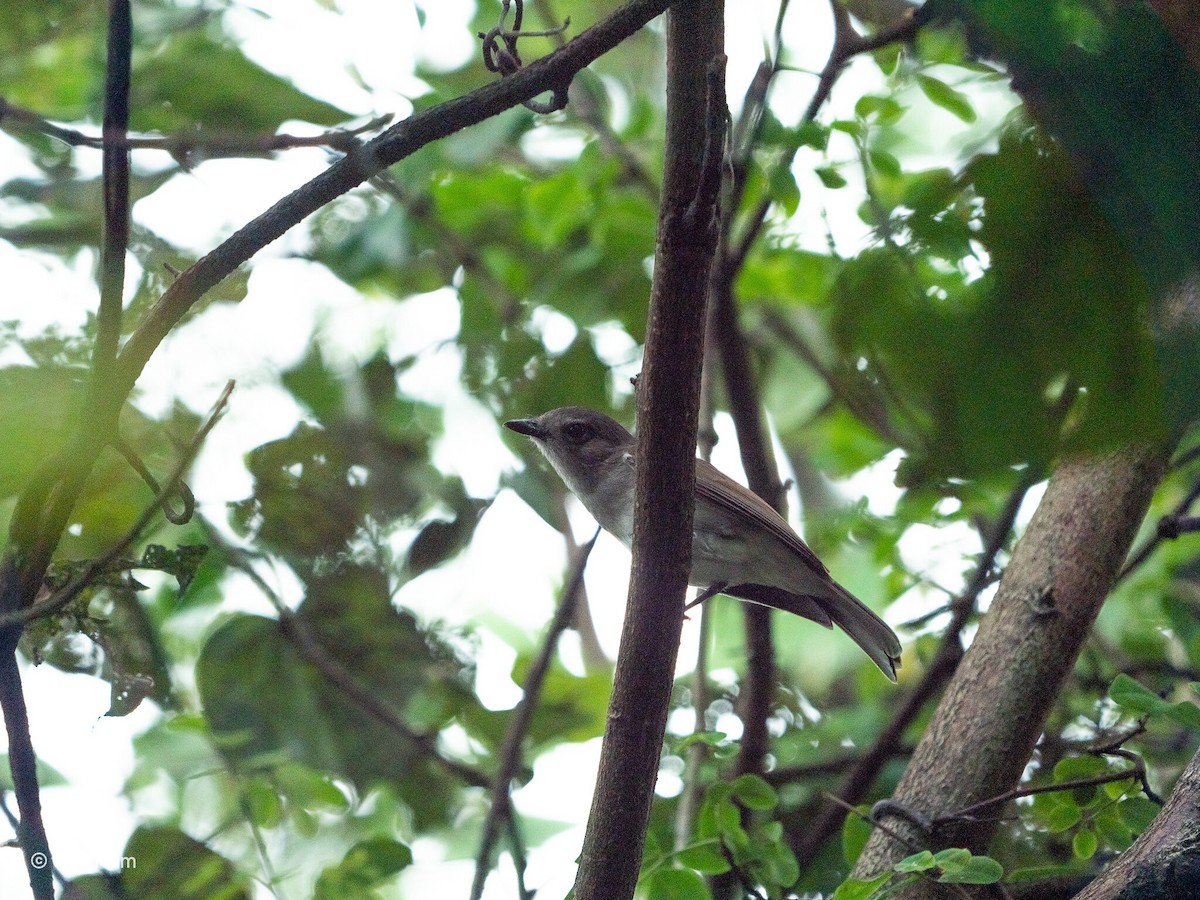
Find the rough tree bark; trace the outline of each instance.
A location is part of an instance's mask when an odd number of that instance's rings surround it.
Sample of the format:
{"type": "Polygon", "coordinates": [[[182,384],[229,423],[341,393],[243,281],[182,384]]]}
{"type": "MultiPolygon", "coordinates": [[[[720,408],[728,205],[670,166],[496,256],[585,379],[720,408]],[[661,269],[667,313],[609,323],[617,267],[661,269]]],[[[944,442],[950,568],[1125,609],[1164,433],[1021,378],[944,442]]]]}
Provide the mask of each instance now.
{"type": "Polygon", "coordinates": [[[1183,773],[1163,809],[1145,833],[1105,872],[1077,895],[1076,900],[1172,900],[1176,898],[1200,896],[1200,752],[1197,752],[1183,773]]]}
{"type": "Polygon", "coordinates": [[[723,37],[723,0],[692,0],[672,8],[667,17],[667,105],[666,158],[644,364],[638,390],[637,476],[631,583],[597,781],[575,887],[576,900],[628,900],[635,890],[668,711],[689,570],[694,499],[694,464],[704,335],[706,288],[717,236],[717,193],[725,115],[723,37]]]}
{"type": "MultiPolygon", "coordinates": [[[[1165,468],[1166,454],[1161,448],[1138,448],[1093,458],[1069,460],[1059,466],[1031,523],[1018,544],[994,600],[895,791],[894,800],[931,820],[1002,794],[1017,784],[1064,679],[1068,676],[1124,558],[1165,468]]],[[[927,835],[904,818],[888,815],[882,820],[900,840],[877,828],[856,864],[855,877],[872,877],[919,848],[965,847],[980,854],[985,851],[996,827],[993,816],[950,823],[927,835]]],[[[925,881],[901,894],[904,898],[950,896],[945,887],[925,881]]]]}

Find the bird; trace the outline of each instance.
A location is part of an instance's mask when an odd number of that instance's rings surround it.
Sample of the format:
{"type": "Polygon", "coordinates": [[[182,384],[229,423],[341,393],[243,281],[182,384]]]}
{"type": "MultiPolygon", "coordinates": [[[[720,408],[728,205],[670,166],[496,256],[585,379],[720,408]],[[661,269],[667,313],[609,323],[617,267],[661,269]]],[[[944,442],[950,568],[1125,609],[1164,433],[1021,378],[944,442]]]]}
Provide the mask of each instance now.
{"type": "MultiPolygon", "coordinates": [[[[795,614],[830,628],[835,624],[857,643],[889,680],[895,682],[902,649],[896,634],[878,615],[833,579],[827,568],[773,507],[706,461],[698,458],[696,465],[694,529],[689,583],[703,590],[689,607],[718,593],[795,614]]],[[[635,437],[622,425],[607,415],[585,407],[569,406],[553,409],[537,417],[507,421],[504,427],[530,438],[599,525],[629,547],[633,546],[635,437]]]]}

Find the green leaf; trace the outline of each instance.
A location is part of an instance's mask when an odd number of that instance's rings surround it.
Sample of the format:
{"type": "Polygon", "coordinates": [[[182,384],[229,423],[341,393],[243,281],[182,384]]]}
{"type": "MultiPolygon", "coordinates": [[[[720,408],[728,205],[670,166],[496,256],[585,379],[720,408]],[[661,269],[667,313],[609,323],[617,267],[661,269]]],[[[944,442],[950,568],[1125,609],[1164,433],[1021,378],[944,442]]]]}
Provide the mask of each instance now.
{"type": "Polygon", "coordinates": [[[977,884],[991,884],[1000,881],[1003,876],[1003,867],[995,860],[986,856],[976,856],[963,848],[950,848],[935,855],[936,864],[942,869],[942,874],[937,881],[944,883],[977,884]]]}
{"type": "MultiPolygon", "coordinates": [[[[36,763],[36,773],[38,785],[42,788],[62,786],[68,784],[67,780],[55,769],[39,757],[36,763]]],[[[0,791],[10,791],[14,790],[9,758],[7,753],[0,753],[0,791]]]]}
{"type": "Polygon", "coordinates": [[[1170,704],[1131,677],[1124,673],[1119,673],[1110,686],[1109,695],[1114,702],[1132,711],[1142,713],[1160,713],[1165,711],[1170,704]]]}
{"type": "Polygon", "coordinates": [[[273,134],[283,122],[294,119],[329,126],[348,120],[350,114],[298,91],[291,83],[251,62],[238,48],[223,40],[215,40],[202,28],[176,34],[161,51],[148,55],[135,67],[130,101],[133,127],[139,130],[183,131],[201,126],[231,132],[273,134]]]}
{"type": "Polygon", "coordinates": [[[247,816],[254,825],[261,828],[275,828],[282,819],[282,804],[274,788],[262,778],[252,778],[247,783],[243,792],[244,808],[247,816]]]}
{"type": "Polygon", "coordinates": [[[167,827],[143,827],[135,831],[126,846],[123,858],[135,860],[133,865],[123,865],[120,874],[121,896],[138,897],[153,897],[157,900],[247,900],[251,895],[248,878],[240,873],[230,861],[212,851],[204,844],[173,828],[167,827]]]}
{"type": "Polygon", "coordinates": [[[1132,711],[1148,715],[1164,715],[1193,730],[1200,730],[1200,706],[1187,701],[1172,703],[1162,698],[1126,674],[1121,673],[1114,680],[1110,688],[1109,695],[1114,702],[1132,711]]]}
{"type": "Polygon", "coordinates": [[[378,896],[375,889],[381,887],[413,862],[411,850],[406,846],[388,837],[376,837],[356,843],[336,866],[326,868],[319,877],[315,887],[314,900],[371,900],[378,896]]]}
{"type": "Polygon", "coordinates": [[[1046,820],[1047,827],[1051,833],[1060,833],[1068,830],[1076,825],[1082,817],[1082,812],[1079,806],[1068,798],[1067,802],[1060,804],[1052,810],[1046,820]]]}
{"type": "Polygon", "coordinates": [[[423,750],[352,700],[307,657],[309,641],[319,648],[317,659],[326,659],[407,722],[420,712],[427,718],[408,727],[436,730],[436,725],[458,714],[451,700],[463,707],[463,718],[473,708],[462,687],[466,665],[432,635],[420,628],[412,614],[394,609],[383,573],[350,565],[308,583],[306,597],[288,626],[259,616],[233,615],[205,643],[196,668],[196,681],[205,711],[226,758],[237,765],[285,754],[289,760],[349,780],[362,795],[381,782],[389,785],[410,805],[420,828],[447,821],[456,785],[441,777],[423,750]]]}
{"type": "Polygon", "coordinates": [[[897,157],[890,152],[880,149],[873,149],[868,151],[868,158],[873,168],[879,173],[889,177],[898,177],[901,173],[901,166],[897,157]]]}
{"type": "Polygon", "coordinates": [[[1136,835],[1145,831],[1161,810],[1160,806],[1147,798],[1143,797],[1130,797],[1120,803],[1118,808],[1125,822],[1136,835]]]}
{"type": "Polygon", "coordinates": [[[727,740],[728,735],[724,732],[714,731],[705,731],[690,734],[671,743],[672,753],[679,755],[689,747],[695,744],[702,744],[715,749],[727,740]]]}
{"type": "Polygon", "coordinates": [[[859,122],[854,120],[836,120],[830,124],[830,128],[850,135],[854,137],[861,137],[864,131],[863,125],[859,122]]]}
{"type": "Polygon", "coordinates": [[[921,90],[930,101],[966,123],[970,124],[976,121],[977,115],[967,96],[938,79],[918,72],[916,79],[921,90]]]}
{"type": "Polygon", "coordinates": [[[855,808],[861,815],[852,813],[847,815],[844,820],[842,830],[842,844],[843,858],[847,865],[853,867],[866,844],[872,830],[872,825],[869,819],[869,806],[860,806],[855,808]]]}
{"type": "Polygon", "coordinates": [[[830,130],[829,127],[812,120],[805,122],[797,129],[794,139],[794,143],[797,148],[807,146],[820,152],[824,152],[828,144],[830,130]]]}
{"type": "Polygon", "coordinates": [[[719,842],[715,840],[708,840],[682,849],[676,854],[676,858],[682,865],[700,872],[706,875],[717,875],[731,870],[731,865],[719,848],[719,842]]]}
{"type": "Polygon", "coordinates": [[[1075,833],[1072,843],[1072,848],[1076,857],[1080,859],[1090,859],[1095,854],[1098,844],[1097,837],[1094,831],[1087,829],[1081,829],[1075,833]]]}
{"type": "Polygon", "coordinates": [[[1169,717],[1192,730],[1200,730],[1200,706],[1188,701],[1181,701],[1172,705],[1168,713],[1169,717]]]}
{"type": "Polygon", "coordinates": [[[778,794],[768,783],[759,776],[748,772],[734,780],[732,784],[732,794],[744,805],[749,809],[762,811],[772,809],[778,804],[778,794]]]}
{"type": "Polygon", "coordinates": [[[783,210],[789,217],[795,214],[799,205],[801,194],[794,174],[789,166],[774,166],[770,178],[770,193],[773,200],[780,205],[783,210]]]}
{"type": "Polygon", "coordinates": [[[904,108],[892,97],[872,95],[865,95],[856,102],[855,113],[860,120],[873,120],[877,124],[884,125],[893,124],[903,116],[904,108]]]}
{"type": "Polygon", "coordinates": [[[839,189],[845,187],[848,182],[834,166],[823,166],[815,169],[814,171],[825,187],[832,189],[839,189]]]}
{"type": "Polygon", "coordinates": [[[903,873],[916,873],[928,871],[934,868],[937,864],[931,851],[924,850],[903,859],[894,865],[895,871],[903,873]]]}
{"type": "Polygon", "coordinates": [[[892,877],[891,873],[886,872],[868,880],[850,879],[842,883],[834,892],[832,900],[868,900],[875,896],[877,890],[882,887],[892,877]]]}
{"type": "Polygon", "coordinates": [[[711,895],[703,878],[689,869],[658,868],[640,881],[636,896],[645,900],[711,900],[711,895]]]}

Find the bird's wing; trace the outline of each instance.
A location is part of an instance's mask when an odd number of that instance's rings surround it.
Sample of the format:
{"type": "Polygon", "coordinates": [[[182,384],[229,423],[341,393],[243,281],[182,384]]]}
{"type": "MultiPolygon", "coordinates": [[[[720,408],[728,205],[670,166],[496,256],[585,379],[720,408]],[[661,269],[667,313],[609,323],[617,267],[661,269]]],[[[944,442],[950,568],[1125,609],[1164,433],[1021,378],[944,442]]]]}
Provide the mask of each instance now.
{"type": "Polygon", "coordinates": [[[776,510],[752,492],[743,487],[706,461],[696,459],[696,494],[737,516],[749,519],[763,527],[800,556],[807,565],[821,575],[829,577],[826,567],[776,510]],[[705,477],[700,477],[703,471],[705,477]]]}

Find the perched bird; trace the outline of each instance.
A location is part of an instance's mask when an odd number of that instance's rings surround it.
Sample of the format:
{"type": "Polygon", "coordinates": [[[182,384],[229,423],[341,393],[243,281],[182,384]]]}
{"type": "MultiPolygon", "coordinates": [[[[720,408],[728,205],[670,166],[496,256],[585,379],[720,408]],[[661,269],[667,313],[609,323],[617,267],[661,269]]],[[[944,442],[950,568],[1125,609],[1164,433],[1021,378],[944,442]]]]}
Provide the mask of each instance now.
{"type": "MultiPolygon", "coordinates": [[[[811,619],[828,628],[837,623],[893,682],[902,647],[893,631],[878,615],[833,580],[825,566],[779,514],[762,499],[703,460],[697,458],[692,566],[689,582],[704,589],[697,602],[719,592],[811,619]]],[[[634,510],[634,438],[622,425],[606,415],[583,407],[562,407],[535,418],[507,421],[505,427],[529,437],[600,525],[628,546],[632,545],[634,510]]]]}

